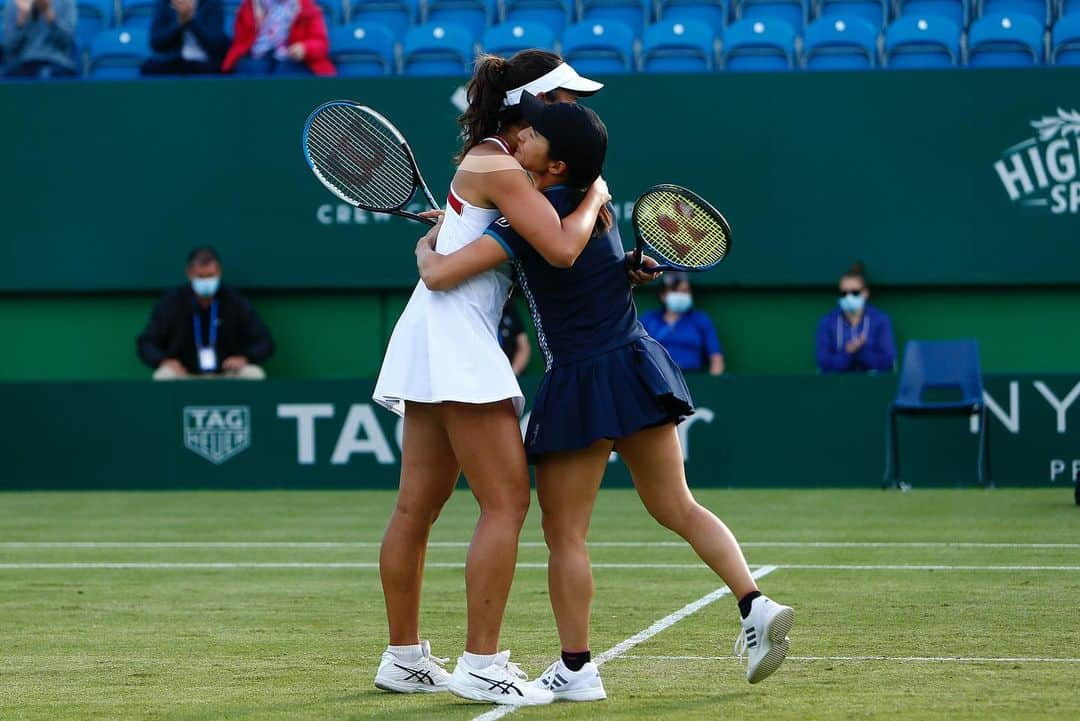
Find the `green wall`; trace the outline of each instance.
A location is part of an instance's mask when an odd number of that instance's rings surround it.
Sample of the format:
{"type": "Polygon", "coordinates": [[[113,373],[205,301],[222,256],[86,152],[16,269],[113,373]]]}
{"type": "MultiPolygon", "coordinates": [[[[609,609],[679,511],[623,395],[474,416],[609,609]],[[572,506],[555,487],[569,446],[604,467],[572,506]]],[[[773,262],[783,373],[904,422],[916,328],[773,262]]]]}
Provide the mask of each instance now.
{"type": "MultiPolygon", "coordinates": [[[[1075,332],[1080,313],[1080,288],[951,290],[880,288],[872,300],[892,315],[900,345],[908,338],[977,337],[981,344],[984,369],[993,372],[1065,372],[1080,369],[1080,333],[1075,332]]],[[[85,295],[76,296],[0,295],[0,333],[5,349],[0,356],[0,380],[80,380],[144,378],[150,372],[136,359],[134,339],[149,315],[155,295],[85,295]]],[[[266,367],[272,377],[310,379],[366,378],[377,374],[384,345],[409,294],[404,291],[362,292],[256,293],[251,297],[274,334],[278,350],[266,367]]],[[[713,317],[726,352],[729,371],[740,374],[801,374],[814,372],[813,339],[817,322],[835,300],[831,290],[701,290],[695,302],[713,317]]],[[[655,307],[653,292],[648,288],[638,291],[641,309],[655,307]]],[[[531,372],[543,371],[536,352],[531,372]]]]}

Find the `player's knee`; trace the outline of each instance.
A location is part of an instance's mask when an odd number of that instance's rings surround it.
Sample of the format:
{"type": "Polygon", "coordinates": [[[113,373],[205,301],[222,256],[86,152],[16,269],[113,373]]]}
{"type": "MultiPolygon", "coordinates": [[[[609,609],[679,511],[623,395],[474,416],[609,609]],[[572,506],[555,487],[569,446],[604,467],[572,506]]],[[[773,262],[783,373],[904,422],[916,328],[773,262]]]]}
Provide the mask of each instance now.
{"type": "Polygon", "coordinates": [[[675,532],[679,533],[685,529],[693,514],[695,503],[675,502],[668,501],[649,505],[647,509],[651,516],[661,525],[675,532]]]}
{"type": "Polygon", "coordinates": [[[572,522],[555,514],[544,513],[541,522],[546,545],[552,553],[579,551],[586,547],[587,527],[583,528],[572,522]]]}
{"type": "Polygon", "coordinates": [[[485,499],[480,501],[482,515],[496,518],[505,523],[510,524],[523,525],[529,509],[530,501],[530,496],[527,485],[524,493],[518,493],[502,494],[496,498],[485,499]]]}

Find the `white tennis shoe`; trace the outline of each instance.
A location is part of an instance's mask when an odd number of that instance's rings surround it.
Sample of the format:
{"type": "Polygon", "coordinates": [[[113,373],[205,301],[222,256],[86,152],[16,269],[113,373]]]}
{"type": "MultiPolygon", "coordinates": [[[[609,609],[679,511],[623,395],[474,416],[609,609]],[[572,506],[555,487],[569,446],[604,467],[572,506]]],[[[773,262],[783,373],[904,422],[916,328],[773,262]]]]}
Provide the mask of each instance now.
{"type": "Polygon", "coordinates": [[[590,661],[577,671],[570,670],[560,658],[549,666],[545,672],[532,682],[535,686],[553,691],[555,701],[594,701],[607,699],[606,692],[596,664],[590,661]]]}
{"type": "Polygon", "coordinates": [[[736,639],[734,653],[739,658],[748,655],[747,680],[752,684],[762,681],[778,669],[786,657],[789,647],[789,640],[787,636],[794,623],[794,613],[792,608],[776,603],[764,595],[753,600],[750,613],[742,622],[743,629],[736,639]]]}
{"type": "Polygon", "coordinates": [[[530,706],[550,704],[555,698],[551,691],[529,683],[526,675],[515,663],[509,662],[510,651],[502,651],[496,655],[491,665],[482,669],[474,669],[463,657],[459,659],[447,686],[452,693],[464,698],[476,701],[515,706],[530,706]]]}
{"type": "Polygon", "coordinates": [[[404,660],[389,650],[384,651],[374,682],[375,686],[380,689],[400,693],[430,693],[446,691],[451,675],[443,666],[450,659],[434,657],[431,653],[429,641],[425,640],[421,642],[422,655],[416,660],[404,660]]]}

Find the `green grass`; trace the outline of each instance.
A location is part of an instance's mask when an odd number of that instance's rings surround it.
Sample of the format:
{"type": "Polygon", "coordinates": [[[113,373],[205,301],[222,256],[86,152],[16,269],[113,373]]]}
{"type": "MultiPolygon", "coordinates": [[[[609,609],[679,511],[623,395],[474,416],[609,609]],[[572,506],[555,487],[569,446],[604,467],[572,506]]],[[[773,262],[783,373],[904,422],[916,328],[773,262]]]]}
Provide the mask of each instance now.
{"type": "MultiPolygon", "coordinates": [[[[791,659],[766,683],[751,688],[730,652],[738,628],[733,600],[724,597],[602,667],[610,699],[602,704],[567,704],[519,711],[510,719],[798,719],[1062,719],[1076,713],[1075,691],[1080,662],[1030,660],[1080,658],[1080,546],[1050,548],[938,546],[758,546],[755,542],[939,542],[1078,543],[1080,513],[1066,489],[1025,491],[917,491],[906,495],[867,491],[701,491],[698,497],[725,519],[744,543],[751,565],[780,565],[760,582],[765,592],[796,607],[791,659]],[[1074,570],[894,570],[798,568],[805,565],[1067,566],[1074,570]],[[914,657],[1013,658],[1017,661],[915,661],[914,657]],[[660,661],[657,656],[698,657],[660,661]]],[[[0,567],[0,719],[143,721],[419,719],[469,721],[487,709],[449,696],[409,697],[376,692],[371,682],[386,635],[377,570],[365,568],[76,569],[0,567]]],[[[16,547],[11,542],[378,541],[394,495],[380,492],[330,493],[171,493],[0,494],[0,564],[105,563],[369,563],[377,560],[378,547],[16,547]]],[[[593,653],[607,649],[720,585],[703,566],[644,569],[597,568],[593,653]]],[[[516,577],[502,642],[529,673],[539,672],[558,652],[542,568],[522,567],[516,577]]],[[[462,571],[457,567],[428,569],[422,626],[438,654],[457,656],[464,640],[462,571]]],[[[598,504],[591,541],[676,541],[649,519],[631,491],[604,491],[598,504]]],[[[594,547],[594,563],[695,564],[695,556],[683,546],[594,547]]],[[[467,542],[476,508],[468,493],[457,493],[435,529],[435,542],[467,542]]],[[[527,524],[520,561],[541,564],[544,551],[535,513],[527,524]]],[[[433,547],[429,561],[456,564],[465,558],[463,546],[433,547]]]]}

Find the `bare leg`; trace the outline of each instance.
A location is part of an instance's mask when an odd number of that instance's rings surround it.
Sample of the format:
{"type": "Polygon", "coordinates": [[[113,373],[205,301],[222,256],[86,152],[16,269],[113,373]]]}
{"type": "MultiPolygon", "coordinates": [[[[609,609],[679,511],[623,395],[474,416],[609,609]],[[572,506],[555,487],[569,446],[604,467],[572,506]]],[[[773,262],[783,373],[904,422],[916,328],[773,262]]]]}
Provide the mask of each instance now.
{"type": "Polygon", "coordinates": [[[385,532],[380,552],[380,572],[389,626],[390,645],[412,645],[420,643],[419,630],[420,599],[424,564],[430,530],[453,489],[459,474],[459,469],[436,406],[425,404],[408,403],[404,426],[401,479],[397,502],[385,532]]]}
{"type": "Polygon", "coordinates": [[[542,510],[542,525],[549,552],[548,581],[550,599],[563,651],[577,652],[589,650],[589,624],[594,585],[586,539],[593,508],[612,446],[612,441],[601,440],[584,450],[547,454],[536,469],[538,499],[542,510]]]}
{"type": "Polygon", "coordinates": [[[441,410],[451,445],[480,508],[480,516],[471,541],[466,564],[467,628],[465,651],[488,656],[498,652],[499,634],[516,564],[519,535],[528,511],[530,492],[528,472],[518,419],[510,400],[492,404],[443,403],[441,410]]]}
{"type": "Polygon", "coordinates": [[[737,600],[757,589],[738,542],[727,526],[710,511],[697,503],[687,485],[681,448],[674,423],[643,430],[617,442],[616,448],[629,468],[636,488],[645,507],[658,522],[687,540],[702,560],[722,578],[737,600]]]}

